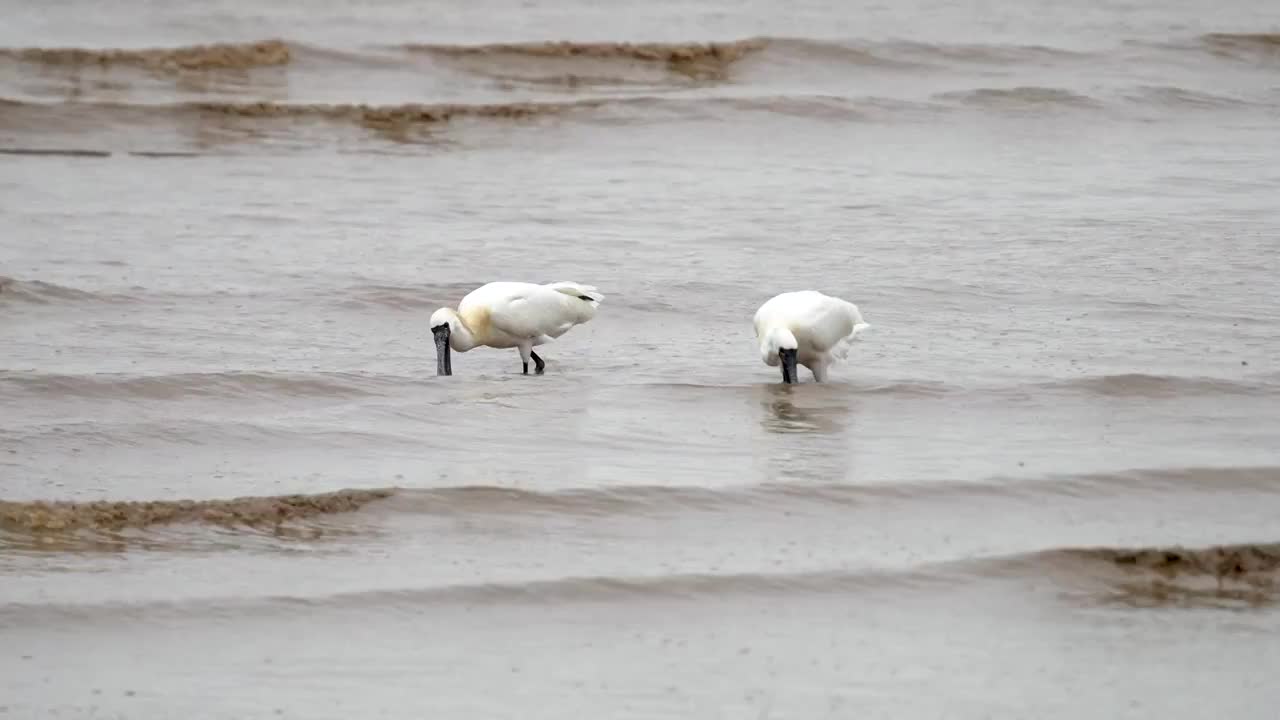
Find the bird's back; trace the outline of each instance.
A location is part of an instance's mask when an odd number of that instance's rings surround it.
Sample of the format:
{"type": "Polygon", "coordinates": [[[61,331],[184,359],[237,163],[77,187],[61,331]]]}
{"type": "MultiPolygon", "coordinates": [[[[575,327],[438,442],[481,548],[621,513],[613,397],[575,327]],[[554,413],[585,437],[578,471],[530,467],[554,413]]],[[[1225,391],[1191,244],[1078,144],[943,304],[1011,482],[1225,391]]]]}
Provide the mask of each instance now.
{"type": "Polygon", "coordinates": [[[558,337],[574,326],[590,320],[603,297],[593,287],[567,283],[556,283],[551,285],[517,282],[491,282],[469,293],[459,304],[459,311],[463,316],[484,314],[491,329],[513,340],[546,337],[553,338],[558,337]]]}
{"type": "Polygon", "coordinates": [[[479,306],[489,308],[512,297],[517,297],[523,293],[527,293],[541,286],[532,283],[500,281],[487,283],[471,291],[459,303],[458,308],[460,312],[479,306]]]}
{"type": "Polygon", "coordinates": [[[824,353],[837,349],[847,350],[847,345],[858,332],[867,327],[856,305],[839,298],[829,296],[816,291],[809,290],[779,294],[762,305],[755,315],[755,325],[758,338],[771,327],[784,327],[792,333],[801,347],[812,352],[824,353]]]}

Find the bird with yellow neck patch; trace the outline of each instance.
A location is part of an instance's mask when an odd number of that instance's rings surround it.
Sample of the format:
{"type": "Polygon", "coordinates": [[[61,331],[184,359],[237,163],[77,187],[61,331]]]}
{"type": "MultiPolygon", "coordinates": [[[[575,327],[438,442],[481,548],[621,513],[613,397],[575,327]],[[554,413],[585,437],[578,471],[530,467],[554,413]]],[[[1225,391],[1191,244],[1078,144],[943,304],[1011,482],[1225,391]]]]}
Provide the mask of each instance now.
{"type": "Polygon", "coordinates": [[[592,319],[604,297],[595,287],[571,282],[558,282],[543,285],[519,282],[492,282],[475,289],[463,298],[456,309],[445,307],[435,310],[430,320],[437,353],[437,375],[452,375],[451,351],[463,353],[480,346],[495,348],[519,348],[524,374],[528,374],[530,359],[535,362],[535,374],[543,374],[546,364],[532,348],[559,337],[573,327],[592,319]]]}

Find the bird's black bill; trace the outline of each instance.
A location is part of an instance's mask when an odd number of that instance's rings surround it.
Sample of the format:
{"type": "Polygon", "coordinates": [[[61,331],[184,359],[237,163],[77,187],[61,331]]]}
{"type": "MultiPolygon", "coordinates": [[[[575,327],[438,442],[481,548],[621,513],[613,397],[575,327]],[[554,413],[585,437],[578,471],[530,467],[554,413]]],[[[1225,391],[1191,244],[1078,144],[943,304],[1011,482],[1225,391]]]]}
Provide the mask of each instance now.
{"type": "Polygon", "coordinates": [[[432,328],[436,348],[437,360],[437,376],[447,376],[452,375],[451,360],[451,349],[449,343],[451,328],[446,322],[432,328]]]}
{"type": "Polygon", "coordinates": [[[797,359],[798,351],[795,349],[782,349],[778,352],[783,378],[783,382],[787,384],[794,384],[799,383],[799,378],[797,372],[797,359]]]}

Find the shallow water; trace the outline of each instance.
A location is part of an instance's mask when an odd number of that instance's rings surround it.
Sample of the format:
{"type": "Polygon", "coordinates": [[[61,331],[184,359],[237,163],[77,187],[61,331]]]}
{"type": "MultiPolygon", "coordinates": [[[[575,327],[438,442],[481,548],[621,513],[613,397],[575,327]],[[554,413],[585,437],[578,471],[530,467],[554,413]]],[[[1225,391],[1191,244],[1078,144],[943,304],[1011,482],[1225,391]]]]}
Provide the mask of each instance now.
{"type": "Polygon", "coordinates": [[[979,717],[1270,718],[1275,703],[1280,445],[1279,215],[1280,8],[1258,3],[891,4],[651,3],[641,9],[597,2],[132,4],[108,12],[78,0],[9,12],[0,28],[0,537],[0,715],[76,717],[979,717]],[[545,347],[547,375],[523,378],[515,350],[455,354],[453,378],[436,378],[428,315],[484,281],[589,282],[607,295],[598,317],[545,347]],[[758,359],[749,318],[775,292],[814,287],[856,302],[872,325],[828,384],[787,387],[758,359]]]}

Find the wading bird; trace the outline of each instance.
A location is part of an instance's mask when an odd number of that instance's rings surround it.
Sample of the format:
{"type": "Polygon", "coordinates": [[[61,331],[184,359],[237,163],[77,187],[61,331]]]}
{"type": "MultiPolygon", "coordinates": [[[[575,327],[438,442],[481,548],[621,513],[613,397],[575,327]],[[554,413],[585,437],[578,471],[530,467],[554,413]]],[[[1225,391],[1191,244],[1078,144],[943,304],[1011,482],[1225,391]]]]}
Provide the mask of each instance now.
{"type": "Polygon", "coordinates": [[[869,327],[855,304],[813,290],[778,294],[766,302],[755,313],[753,320],[762,360],[771,367],[782,366],[783,383],[798,383],[797,364],[808,367],[818,383],[826,381],[829,367],[833,362],[844,360],[855,337],[869,327]]]}
{"type": "Polygon", "coordinates": [[[472,291],[461,300],[456,310],[446,307],[434,311],[430,321],[437,353],[437,375],[452,375],[451,350],[463,353],[479,346],[519,349],[523,365],[523,373],[528,374],[530,358],[534,361],[536,374],[544,373],[545,362],[533,350],[534,346],[545,344],[593,318],[604,296],[594,287],[570,282],[560,282],[543,285],[517,282],[492,282],[472,291]]]}

